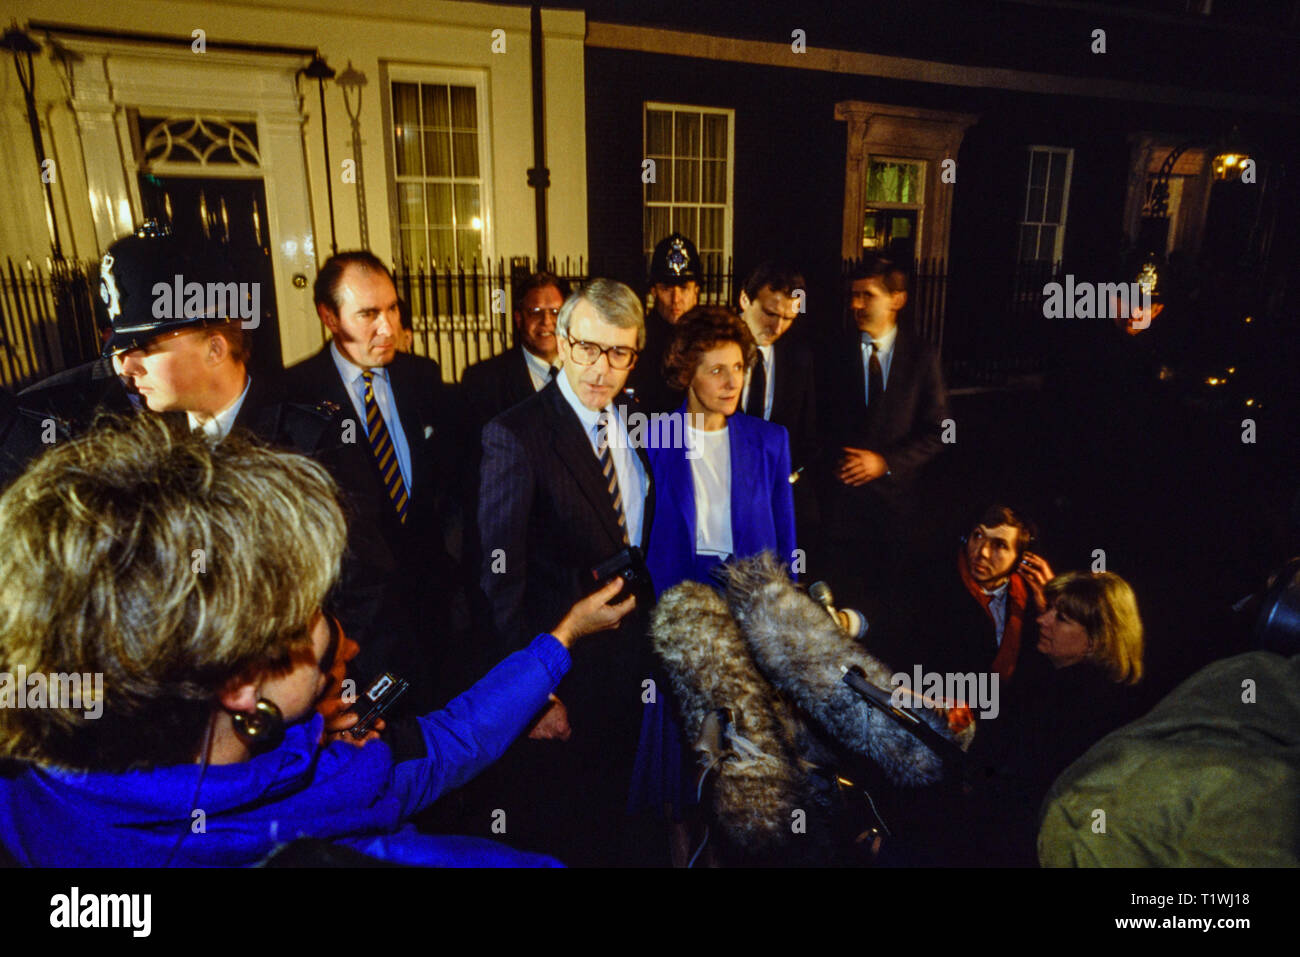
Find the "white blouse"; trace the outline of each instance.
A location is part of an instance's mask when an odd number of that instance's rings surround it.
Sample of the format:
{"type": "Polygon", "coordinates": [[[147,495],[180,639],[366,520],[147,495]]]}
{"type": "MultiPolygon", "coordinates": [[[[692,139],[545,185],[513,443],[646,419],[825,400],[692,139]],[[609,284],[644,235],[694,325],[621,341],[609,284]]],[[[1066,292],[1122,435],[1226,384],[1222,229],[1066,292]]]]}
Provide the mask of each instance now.
{"type": "Polygon", "coordinates": [[[729,435],[728,426],[719,430],[703,431],[690,428],[690,441],[700,454],[691,460],[696,508],[697,529],[695,548],[697,554],[710,554],[725,557],[733,553],[733,543],[731,517],[731,479],[729,435]]]}

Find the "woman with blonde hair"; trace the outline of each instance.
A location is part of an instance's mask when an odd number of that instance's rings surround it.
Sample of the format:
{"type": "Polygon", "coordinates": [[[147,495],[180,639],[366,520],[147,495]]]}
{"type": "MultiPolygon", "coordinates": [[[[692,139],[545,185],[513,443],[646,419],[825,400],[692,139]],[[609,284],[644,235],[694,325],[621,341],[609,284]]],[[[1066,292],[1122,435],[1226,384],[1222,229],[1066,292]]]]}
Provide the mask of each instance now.
{"type": "Polygon", "coordinates": [[[580,636],[609,628],[631,609],[634,599],[606,606],[619,586],[616,582],[576,604],[554,629],[508,657],[444,709],[393,727],[381,738],[356,744],[326,734],[321,708],[342,638],[321,608],[338,576],[347,532],[336,486],[323,467],[299,455],[277,452],[235,434],[214,447],[201,434],[175,431],[160,416],[101,422],[87,435],[49,450],[0,497],[0,743],[0,848],[20,864],[42,866],[252,865],[294,838],[312,838],[386,861],[428,865],[535,865],[556,863],[484,839],[422,836],[407,821],[445,791],[463,784],[497,758],[539,712],[570,665],[569,646],[580,636]]]}
{"type": "Polygon", "coordinates": [[[951,809],[953,829],[943,839],[948,848],[936,863],[987,866],[1033,866],[1037,861],[1035,845],[1040,805],[1055,778],[1101,738],[1140,715],[1140,702],[1134,688],[1143,675],[1144,634],[1135,594],[1125,579],[1111,572],[1069,572],[1052,579],[1043,588],[1045,608],[1038,617],[1039,638],[1035,650],[1024,656],[1014,684],[1001,692],[998,717],[982,722],[969,754],[971,795],[960,807],[951,809]]]}
{"type": "Polygon", "coordinates": [[[1074,572],[1056,577],[1043,588],[1047,608],[1038,618],[1040,638],[1037,647],[1057,669],[1085,662],[1104,671],[1112,682],[1129,685],[1138,684],[1143,674],[1143,628],[1133,590],[1123,578],[1111,572],[1086,573],[1074,572]]]}

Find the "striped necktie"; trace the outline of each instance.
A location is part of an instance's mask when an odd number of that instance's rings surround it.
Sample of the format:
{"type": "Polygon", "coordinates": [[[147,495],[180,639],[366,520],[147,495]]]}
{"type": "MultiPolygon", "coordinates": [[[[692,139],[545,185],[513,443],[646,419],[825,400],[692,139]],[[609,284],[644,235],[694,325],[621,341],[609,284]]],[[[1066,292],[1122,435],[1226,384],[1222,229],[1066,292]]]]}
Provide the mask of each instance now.
{"type": "Polygon", "coordinates": [[[617,518],[617,522],[625,545],[630,544],[618,479],[609,445],[609,430],[612,415],[608,412],[602,412],[598,420],[597,429],[597,447],[600,464],[617,518]]]}
{"type": "Polygon", "coordinates": [[[374,394],[373,381],[374,370],[366,370],[361,373],[365,385],[364,406],[370,446],[376,461],[382,481],[401,523],[406,521],[409,500],[395,448],[374,394]]]}

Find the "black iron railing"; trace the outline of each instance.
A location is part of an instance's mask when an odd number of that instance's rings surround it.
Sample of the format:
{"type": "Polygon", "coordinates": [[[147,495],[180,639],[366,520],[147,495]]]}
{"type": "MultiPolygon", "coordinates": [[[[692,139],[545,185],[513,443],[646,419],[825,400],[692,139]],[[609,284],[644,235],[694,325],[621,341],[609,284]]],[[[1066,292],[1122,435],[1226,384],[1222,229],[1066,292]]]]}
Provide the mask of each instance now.
{"type": "MultiPolygon", "coordinates": [[[[537,270],[537,264],[527,256],[443,267],[425,263],[396,265],[394,269],[399,295],[410,307],[414,337],[413,352],[438,360],[446,377],[459,382],[466,366],[501,353],[513,344],[512,307],[516,285],[537,270]]],[[[704,262],[704,274],[699,281],[701,304],[734,303],[734,280],[730,261],[715,257],[704,262]]],[[[627,281],[627,277],[614,276],[580,258],[550,259],[544,269],[573,286],[596,276],[609,276],[627,281]]],[[[629,284],[638,289],[642,284],[634,281],[629,284]]]]}
{"type": "Polygon", "coordinates": [[[0,385],[15,391],[39,379],[98,356],[99,343],[94,318],[94,264],[67,261],[46,263],[44,267],[34,264],[30,258],[20,264],[9,258],[0,269],[0,385]]]}

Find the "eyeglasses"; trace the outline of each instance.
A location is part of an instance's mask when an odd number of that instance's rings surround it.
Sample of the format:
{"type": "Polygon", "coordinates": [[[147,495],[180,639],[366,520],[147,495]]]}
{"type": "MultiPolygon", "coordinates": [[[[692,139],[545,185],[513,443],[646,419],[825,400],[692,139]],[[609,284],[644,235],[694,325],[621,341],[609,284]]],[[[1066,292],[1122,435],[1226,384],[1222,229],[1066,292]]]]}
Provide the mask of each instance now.
{"type": "Polygon", "coordinates": [[[573,361],[580,365],[591,365],[598,361],[601,355],[605,355],[611,369],[622,371],[630,369],[635,365],[638,357],[638,350],[628,347],[619,346],[603,347],[596,343],[578,340],[566,335],[571,351],[573,361]]]}
{"type": "Polygon", "coordinates": [[[549,315],[552,319],[557,318],[560,311],[559,307],[552,308],[542,307],[528,307],[520,311],[531,318],[539,318],[545,315],[549,315]]]}

